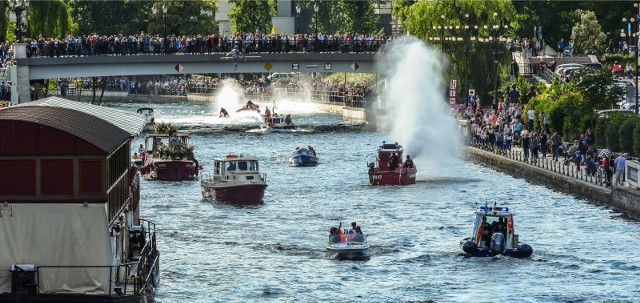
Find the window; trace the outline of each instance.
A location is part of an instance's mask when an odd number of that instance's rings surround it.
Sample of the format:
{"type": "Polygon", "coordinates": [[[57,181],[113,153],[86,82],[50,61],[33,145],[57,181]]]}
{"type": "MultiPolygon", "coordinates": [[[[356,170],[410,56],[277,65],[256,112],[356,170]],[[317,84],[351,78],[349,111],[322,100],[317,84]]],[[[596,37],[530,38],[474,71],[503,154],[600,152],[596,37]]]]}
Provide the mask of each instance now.
{"type": "Polygon", "coordinates": [[[239,160],[238,165],[239,170],[244,171],[248,170],[248,165],[246,161],[240,161],[239,160]]]}

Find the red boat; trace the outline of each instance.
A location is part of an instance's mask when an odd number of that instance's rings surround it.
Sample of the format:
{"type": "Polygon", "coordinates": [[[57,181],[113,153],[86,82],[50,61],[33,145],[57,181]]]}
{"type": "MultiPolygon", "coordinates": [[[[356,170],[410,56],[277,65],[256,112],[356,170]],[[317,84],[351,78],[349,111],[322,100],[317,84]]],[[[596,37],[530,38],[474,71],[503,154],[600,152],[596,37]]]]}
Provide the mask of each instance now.
{"type": "Polygon", "coordinates": [[[236,111],[237,112],[249,111],[253,111],[259,113],[260,113],[260,110],[259,105],[254,103],[250,100],[245,104],[245,105],[236,111]]]}
{"type": "Polygon", "coordinates": [[[388,144],[383,141],[383,143],[378,149],[378,153],[376,163],[368,163],[369,171],[369,180],[372,185],[402,185],[415,184],[417,171],[414,164],[404,168],[403,156],[404,148],[396,143],[392,144],[388,144]]]}
{"type": "Polygon", "coordinates": [[[197,176],[199,167],[198,161],[194,159],[193,150],[193,146],[189,144],[189,136],[185,134],[175,134],[171,135],[165,134],[148,134],[145,140],[145,152],[143,155],[143,160],[144,164],[141,170],[142,175],[148,179],[168,181],[174,181],[191,180],[197,176]]]}
{"type": "Polygon", "coordinates": [[[228,155],[223,158],[218,158],[214,159],[214,174],[210,177],[201,179],[201,185],[203,198],[209,201],[228,202],[240,204],[255,204],[262,203],[266,186],[266,174],[259,173],[258,159],[254,157],[249,157],[234,155],[228,155]]]}

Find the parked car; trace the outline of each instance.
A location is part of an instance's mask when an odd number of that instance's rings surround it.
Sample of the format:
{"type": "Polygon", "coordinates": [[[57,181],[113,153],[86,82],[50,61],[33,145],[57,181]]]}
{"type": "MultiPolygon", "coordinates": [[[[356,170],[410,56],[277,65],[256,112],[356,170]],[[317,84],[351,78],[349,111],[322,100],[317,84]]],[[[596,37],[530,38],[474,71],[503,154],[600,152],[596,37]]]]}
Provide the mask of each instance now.
{"type": "Polygon", "coordinates": [[[288,83],[298,76],[297,75],[296,73],[274,73],[267,77],[267,79],[272,82],[277,82],[285,84],[288,83]]]}
{"type": "Polygon", "coordinates": [[[605,110],[601,110],[597,111],[598,116],[601,117],[607,117],[611,115],[612,114],[618,113],[627,114],[635,114],[635,112],[634,110],[626,109],[609,109],[605,110]]]}

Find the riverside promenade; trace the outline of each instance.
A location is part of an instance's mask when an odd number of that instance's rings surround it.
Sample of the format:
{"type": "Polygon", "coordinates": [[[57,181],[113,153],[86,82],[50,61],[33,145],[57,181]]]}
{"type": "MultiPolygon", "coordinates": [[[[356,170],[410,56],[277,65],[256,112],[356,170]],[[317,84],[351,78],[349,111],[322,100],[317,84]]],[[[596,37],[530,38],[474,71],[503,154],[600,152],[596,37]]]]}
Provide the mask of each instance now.
{"type": "Polygon", "coordinates": [[[533,164],[525,161],[522,149],[518,148],[513,148],[509,150],[503,150],[495,148],[484,149],[471,145],[466,147],[466,155],[467,159],[476,163],[507,174],[517,178],[522,178],[532,183],[542,185],[588,201],[596,204],[610,206],[622,212],[635,219],[640,219],[640,190],[629,186],[613,187],[607,187],[604,179],[593,176],[587,176],[584,169],[578,171],[572,163],[565,164],[562,159],[558,162],[552,161],[551,157],[542,158],[533,164]]]}

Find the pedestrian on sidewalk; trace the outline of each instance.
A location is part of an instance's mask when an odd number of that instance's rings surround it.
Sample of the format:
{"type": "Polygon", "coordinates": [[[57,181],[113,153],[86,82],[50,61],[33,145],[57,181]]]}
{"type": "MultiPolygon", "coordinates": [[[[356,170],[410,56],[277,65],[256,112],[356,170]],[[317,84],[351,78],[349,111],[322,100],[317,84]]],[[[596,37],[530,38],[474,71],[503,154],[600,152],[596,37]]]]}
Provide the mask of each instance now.
{"type": "Polygon", "coordinates": [[[559,149],[562,144],[562,138],[556,131],[551,138],[552,156],[552,160],[556,162],[558,161],[559,155],[559,149]]]}
{"type": "Polygon", "coordinates": [[[614,160],[615,170],[615,181],[614,186],[622,186],[624,181],[623,181],[625,165],[625,161],[626,161],[625,157],[621,154],[619,154],[617,158],[614,160]]]}

